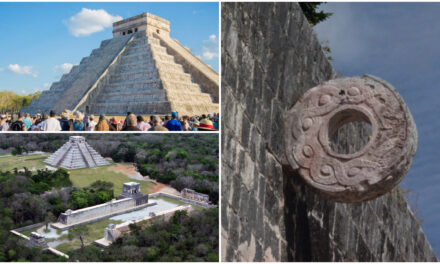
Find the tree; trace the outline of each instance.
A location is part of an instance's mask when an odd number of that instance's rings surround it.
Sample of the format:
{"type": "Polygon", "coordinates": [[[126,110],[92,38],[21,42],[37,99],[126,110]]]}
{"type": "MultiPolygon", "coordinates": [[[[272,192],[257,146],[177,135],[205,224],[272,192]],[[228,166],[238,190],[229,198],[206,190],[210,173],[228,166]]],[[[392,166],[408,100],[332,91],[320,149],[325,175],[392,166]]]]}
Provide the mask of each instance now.
{"type": "Polygon", "coordinates": [[[49,210],[46,214],[45,219],[44,221],[46,226],[46,230],[48,230],[48,227],[49,223],[57,220],[54,214],[50,211],[49,210]]]}
{"type": "Polygon", "coordinates": [[[87,235],[89,231],[87,226],[83,225],[79,225],[81,226],[77,226],[70,229],[68,233],[68,239],[71,241],[75,239],[79,238],[81,242],[81,251],[83,254],[84,250],[84,239],[86,235],[87,235]]]}
{"type": "Polygon", "coordinates": [[[332,15],[334,14],[332,13],[327,13],[323,11],[321,11],[317,12],[318,7],[323,3],[321,2],[300,2],[299,4],[301,8],[309,23],[313,25],[314,26],[319,23],[325,20],[332,15]]]}

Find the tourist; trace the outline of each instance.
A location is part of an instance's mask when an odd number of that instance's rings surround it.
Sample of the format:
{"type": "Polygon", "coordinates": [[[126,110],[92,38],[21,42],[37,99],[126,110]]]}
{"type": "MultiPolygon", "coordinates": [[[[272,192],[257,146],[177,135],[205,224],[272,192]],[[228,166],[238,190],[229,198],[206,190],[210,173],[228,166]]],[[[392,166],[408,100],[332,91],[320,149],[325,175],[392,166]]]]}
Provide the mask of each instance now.
{"type": "Polygon", "coordinates": [[[213,124],[212,121],[207,118],[201,120],[198,128],[198,131],[214,131],[215,129],[213,124]]]}
{"type": "Polygon", "coordinates": [[[87,127],[87,130],[89,131],[93,131],[95,130],[95,126],[98,124],[94,121],[94,115],[90,115],[89,119],[90,121],[87,127]]]}
{"type": "Polygon", "coordinates": [[[99,120],[96,126],[95,127],[95,131],[109,131],[109,126],[107,121],[104,115],[100,115],[99,120]]]}
{"type": "Polygon", "coordinates": [[[199,121],[194,121],[196,122],[192,123],[191,131],[198,131],[198,128],[200,124],[199,121]]]}
{"type": "Polygon", "coordinates": [[[154,126],[154,122],[153,124],[154,120],[154,116],[152,115],[151,114],[150,118],[149,122],[148,122],[152,128],[154,126]]]}
{"type": "Polygon", "coordinates": [[[185,115],[185,116],[182,117],[181,125],[183,129],[183,131],[190,131],[191,129],[191,127],[189,123],[189,117],[185,115]]]}
{"type": "Polygon", "coordinates": [[[23,113],[19,113],[18,115],[18,119],[16,121],[12,122],[9,129],[12,131],[27,131],[25,123],[23,121],[25,117],[23,113]]]}
{"type": "Polygon", "coordinates": [[[112,131],[119,131],[119,128],[117,119],[114,117],[113,116],[110,120],[109,130],[112,131]]]}
{"type": "Polygon", "coordinates": [[[125,127],[122,128],[122,131],[141,131],[137,126],[137,119],[135,115],[133,114],[129,114],[125,120],[125,127]]]}
{"type": "Polygon", "coordinates": [[[162,121],[162,126],[164,126],[165,127],[170,118],[169,117],[167,114],[164,118],[163,123],[162,121]]]}
{"type": "Polygon", "coordinates": [[[162,126],[161,123],[162,121],[159,116],[156,116],[152,119],[154,120],[153,123],[153,127],[148,131],[168,131],[168,129],[162,126]]]}
{"type": "Polygon", "coordinates": [[[62,131],[70,131],[69,121],[68,119],[69,115],[68,117],[68,112],[64,111],[63,111],[61,115],[61,119],[59,120],[62,131]]]}
{"type": "Polygon", "coordinates": [[[47,119],[44,123],[41,128],[42,131],[61,131],[62,129],[60,125],[60,121],[55,118],[56,115],[54,111],[52,109],[50,112],[50,118],[47,119]]]}
{"type": "Polygon", "coordinates": [[[26,130],[29,130],[31,128],[32,122],[29,112],[28,114],[27,112],[23,121],[24,122],[26,126],[26,130]]]}
{"type": "Polygon", "coordinates": [[[89,119],[87,113],[83,113],[82,116],[83,116],[84,130],[84,131],[88,131],[89,123],[89,119]]]}
{"type": "Polygon", "coordinates": [[[169,131],[183,131],[182,126],[178,120],[177,121],[178,115],[178,113],[176,112],[172,112],[172,119],[167,122],[165,126],[169,131]]]}
{"type": "Polygon", "coordinates": [[[8,131],[9,129],[9,124],[7,122],[7,115],[4,114],[0,116],[0,131],[8,131]]]}
{"type": "Polygon", "coordinates": [[[84,117],[82,113],[78,111],[74,113],[75,115],[75,121],[73,123],[73,130],[76,131],[84,131],[84,124],[83,119],[84,117]]]}
{"type": "Polygon", "coordinates": [[[138,117],[137,115],[137,123],[138,121],[137,128],[138,128],[142,131],[148,131],[151,127],[151,125],[150,124],[145,122],[143,117],[139,115],[138,117]]]}

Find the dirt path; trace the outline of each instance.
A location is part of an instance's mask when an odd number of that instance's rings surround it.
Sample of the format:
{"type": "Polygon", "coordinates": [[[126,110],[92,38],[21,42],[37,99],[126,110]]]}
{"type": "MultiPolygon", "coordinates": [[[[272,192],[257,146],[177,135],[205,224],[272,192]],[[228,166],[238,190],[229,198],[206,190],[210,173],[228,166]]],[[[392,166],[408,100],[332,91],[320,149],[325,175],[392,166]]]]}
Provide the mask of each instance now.
{"type": "Polygon", "coordinates": [[[162,192],[175,195],[179,195],[180,193],[175,189],[168,185],[167,185],[160,183],[148,178],[149,177],[144,177],[137,171],[135,166],[131,163],[117,163],[116,166],[111,166],[111,170],[118,172],[120,172],[126,175],[130,178],[138,180],[154,182],[156,184],[151,192],[151,193],[160,192],[158,191],[162,192]]]}

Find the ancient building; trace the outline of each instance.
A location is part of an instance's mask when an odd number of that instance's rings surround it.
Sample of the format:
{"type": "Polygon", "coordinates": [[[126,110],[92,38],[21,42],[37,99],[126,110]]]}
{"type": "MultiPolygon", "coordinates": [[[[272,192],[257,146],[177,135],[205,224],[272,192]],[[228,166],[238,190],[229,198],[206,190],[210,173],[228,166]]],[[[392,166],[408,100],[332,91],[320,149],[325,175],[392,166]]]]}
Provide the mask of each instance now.
{"type": "Polygon", "coordinates": [[[100,47],[93,50],[90,56],[83,58],[80,64],[73,67],[69,73],[63,75],[60,81],[52,84],[50,90],[44,91],[39,99],[33,100],[30,106],[24,107],[21,111],[32,113],[43,112],[47,113],[52,110],[59,114],[65,109],[72,110],[78,110],[91,114],[124,115],[129,111],[138,114],[168,114],[173,111],[177,111],[181,115],[199,115],[205,113],[218,112],[219,81],[217,73],[176,40],[170,37],[170,22],[164,19],[148,13],[144,13],[113,23],[113,38],[102,42],[100,47]]]}
{"type": "Polygon", "coordinates": [[[69,142],[67,142],[59,149],[53,154],[44,161],[53,166],[62,167],[68,169],[88,168],[106,165],[110,164],[96,151],[86,142],[84,137],[80,136],[70,136],[69,142]]]}
{"type": "MultiPolygon", "coordinates": [[[[338,203],[325,198],[301,178],[297,170],[293,170],[286,157],[285,133],[287,129],[286,114],[308,90],[328,80],[335,78],[335,74],[310,26],[297,3],[222,3],[222,155],[222,187],[221,218],[222,260],[227,261],[438,261],[416,217],[398,188],[378,198],[366,202],[338,203]]],[[[359,127],[353,126],[338,132],[337,140],[353,136],[359,127]]],[[[360,133],[361,137],[351,145],[336,144],[343,150],[361,145],[367,135],[360,133]]]]}
{"type": "Polygon", "coordinates": [[[209,195],[201,193],[199,193],[191,189],[185,188],[181,190],[181,197],[183,198],[201,202],[205,203],[209,203],[209,195]]]}
{"type": "Polygon", "coordinates": [[[140,205],[143,204],[148,203],[148,194],[145,194],[141,193],[140,188],[140,183],[133,182],[123,183],[123,192],[117,197],[118,201],[120,199],[131,198],[135,200],[136,205],[140,205]]]}
{"type": "Polygon", "coordinates": [[[144,194],[140,192],[140,183],[129,182],[123,184],[124,188],[123,192],[117,198],[109,202],[85,208],[74,210],[69,209],[60,214],[56,223],[50,224],[54,229],[65,230],[77,225],[89,223],[113,216],[141,209],[150,206],[156,205],[155,201],[148,203],[148,194],[144,194]]]}

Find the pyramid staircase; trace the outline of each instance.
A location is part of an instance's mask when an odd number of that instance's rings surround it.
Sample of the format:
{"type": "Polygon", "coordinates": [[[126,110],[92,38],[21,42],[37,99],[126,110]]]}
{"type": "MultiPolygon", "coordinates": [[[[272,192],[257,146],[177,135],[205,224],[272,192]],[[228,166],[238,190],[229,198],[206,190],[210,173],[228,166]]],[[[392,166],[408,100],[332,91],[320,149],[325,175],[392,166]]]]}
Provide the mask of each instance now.
{"type": "Polygon", "coordinates": [[[72,136],[68,142],[67,142],[53,154],[44,161],[53,166],[58,167],[62,167],[67,169],[90,168],[99,166],[108,165],[109,163],[85,141],[84,137],[76,136],[72,136]]]}

